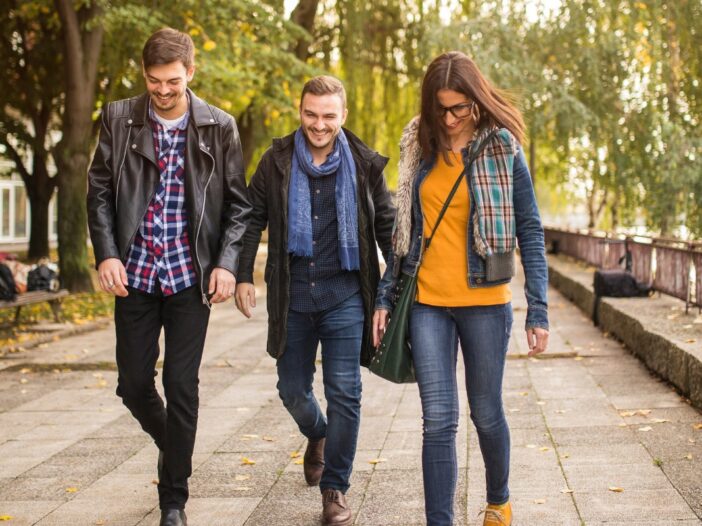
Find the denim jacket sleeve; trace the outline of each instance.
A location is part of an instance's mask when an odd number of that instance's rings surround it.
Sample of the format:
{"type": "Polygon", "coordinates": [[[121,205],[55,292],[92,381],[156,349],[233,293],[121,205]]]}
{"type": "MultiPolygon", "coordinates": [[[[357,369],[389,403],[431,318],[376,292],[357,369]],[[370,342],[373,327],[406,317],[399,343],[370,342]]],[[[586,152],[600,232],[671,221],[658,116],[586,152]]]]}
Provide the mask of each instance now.
{"type": "Polygon", "coordinates": [[[513,171],[513,200],[516,228],[516,234],[519,247],[522,265],[525,276],[525,293],[527,304],[526,329],[538,327],[548,329],[547,295],[548,283],[548,270],[545,252],[544,234],[531,178],[523,151],[520,147],[514,160],[513,171]]]}
{"type": "Polygon", "coordinates": [[[393,307],[394,307],[392,295],[396,284],[396,277],[393,272],[394,264],[394,251],[390,250],[386,263],[386,268],[382,277],[378,285],[375,304],[375,310],[382,309],[392,313],[393,307]]]}

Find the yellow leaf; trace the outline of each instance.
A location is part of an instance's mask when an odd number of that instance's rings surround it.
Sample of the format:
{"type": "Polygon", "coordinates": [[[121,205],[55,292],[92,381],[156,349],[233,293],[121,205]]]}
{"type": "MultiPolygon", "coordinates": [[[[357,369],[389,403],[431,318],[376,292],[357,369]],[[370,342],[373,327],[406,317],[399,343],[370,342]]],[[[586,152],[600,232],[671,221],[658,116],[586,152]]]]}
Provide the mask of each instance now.
{"type": "Polygon", "coordinates": [[[241,438],[247,439],[258,438],[259,435],[255,434],[245,434],[241,436],[243,437],[241,438]]]}
{"type": "Polygon", "coordinates": [[[573,360],[578,361],[582,361],[584,358],[581,356],[577,356],[573,358],[575,359],[573,360]]]}
{"type": "Polygon", "coordinates": [[[25,378],[21,378],[20,381],[21,384],[27,384],[28,382],[29,381],[25,378]]]}
{"type": "Polygon", "coordinates": [[[688,339],[684,342],[689,343],[695,343],[697,340],[693,338],[689,339],[688,339]]]}
{"type": "Polygon", "coordinates": [[[299,451],[295,451],[291,453],[290,454],[290,458],[297,458],[301,456],[301,453],[299,451]]]}
{"type": "Polygon", "coordinates": [[[575,491],[569,488],[565,488],[560,490],[562,494],[571,494],[575,491]]]}
{"type": "Polygon", "coordinates": [[[525,392],[520,392],[519,395],[522,396],[528,396],[529,394],[529,392],[527,391],[523,391],[525,392]]]}
{"type": "Polygon", "coordinates": [[[31,369],[27,368],[22,368],[20,371],[21,374],[26,374],[31,372],[31,369]]]}
{"type": "Polygon", "coordinates": [[[241,465],[255,465],[256,463],[257,462],[246,457],[241,457],[241,465]]]}
{"type": "Polygon", "coordinates": [[[264,436],[263,435],[262,440],[270,442],[276,441],[275,440],[273,437],[265,436],[264,436]]]}
{"type": "Polygon", "coordinates": [[[206,51],[211,51],[215,49],[216,48],[216,44],[215,42],[211,40],[207,40],[203,45],[203,49],[206,51]]]}
{"type": "Polygon", "coordinates": [[[546,499],[536,499],[532,502],[534,502],[534,504],[544,504],[546,503],[546,499]]]}
{"type": "Polygon", "coordinates": [[[687,454],[684,458],[688,460],[692,460],[693,458],[692,454],[687,454]]]}
{"type": "Polygon", "coordinates": [[[653,423],[663,423],[670,422],[670,420],[657,418],[652,420],[653,423]]]}
{"type": "Polygon", "coordinates": [[[537,446],[534,444],[528,444],[524,447],[531,449],[535,449],[537,446]]]}
{"type": "Polygon", "coordinates": [[[620,493],[624,491],[624,489],[620,487],[610,486],[608,489],[609,491],[617,493],[620,493]]]}
{"type": "Polygon", "coordinates": [[[640,409],[636,411],[636,413],[642,416],[646,416],[650,414],[652,410],[648,409],[640,409]]]}
{"type": "Polygon", "coordinates": [[[0,521],[9,521],[13,519],[13,517],[8,515],[1,515],[0,517],[0,521]]]}
{"type": "Polygon", "coordinates": [[[702,423],[697,423],[699,424],[693,424],[693,428],[696,430],[702,430],[702,423]]]}
{"type": "Polygon", "coordinates": [[[295,460],[294,463],[296,465],[301,465],[305,462],[304,461],[301,457],[300,459],[295,460]]]}
{"type": "Polygon", "coordinates": [[[387,461],[387,459],[383,458],[377,458],[375,459],[369,460],[368,463],[374,465],[387,461]]]}
{"type": "Polygon", "coordinates": [[[625,417],[630,417],[635,415],[636,413],[632,411],[622,411],[624,412],[620,412],[620,416],[625,417]]]}
{"type": "Polygon", "coordinates": [[[562,457],[562,458],[566,459],[570,458],[570,455],[566,453],[567,454],[563,454],[562,457]]]}
{"type": "Polygon", "coordinates": [[[546,402],[544,401],[539,401],[538,400],[537,405],[543,406],[546,405],[546,402]]]}
{"type": "Polygon", "coordinates": [[[247,480],[251,478],[251,475],[236,475],[235,477],[235,481],[242,481],[247,480]]]}
{"type": "Polygon", "coordinates": [[[78,488],[74,487],[68,487],[67,489],[66,487],[66,492],[69,493],[76,493],[78,490],[78,488]]]}
{"type": "Polygon", "coordinates": [[[98,519],[94,524],[97,526],[102,526],[108,523],[107,522],[105,519],[98,519]]]}
{"type": "Polygon", "coordinates": [[[652,427],[650,426],[646,426],[644,427],[638,428],[638,431],[645,432],[647,432],[652,430],[652,427]]]}
{"type": "Polygon", "coordinates": [[[550,448],[548,447],[542,447],[541,446],[540,451],[545,452],[550,451],[550,448]]]}

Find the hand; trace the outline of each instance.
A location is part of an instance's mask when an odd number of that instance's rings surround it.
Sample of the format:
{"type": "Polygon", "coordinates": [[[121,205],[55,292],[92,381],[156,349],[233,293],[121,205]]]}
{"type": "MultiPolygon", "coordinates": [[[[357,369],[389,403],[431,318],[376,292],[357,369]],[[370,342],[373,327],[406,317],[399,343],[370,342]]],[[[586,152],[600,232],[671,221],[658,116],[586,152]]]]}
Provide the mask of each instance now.
{"type": "Polygon", "coordinates": [[[545,351],[547,347],[549,335],[549,331],[546,329],[536,327],[534,328],[530,328],[526,330],[527,342],[529,349],[528,356],[531,357],[541,353],[545,351]]]}
{"type": "Polygon", "coordinates": [[[248,318],[251,318],[252,314],[251,309],[256,307],[255,291],[254,285],[250,283],[240,283],[236,285],[235,299],[236,307],[240,312],[248,318]]]}
{"type": "Polygon", "coordinates": [[[388,311],[384,309],[377,309],[373,315],[372,326],[373,346],[377,348],[380,344],[386,328],[388,321],[388,311]]]}
{"type": "Polygon", "coordinates": [[[98,267],[98,276],[101,289],[106,292],[125,298],[128,294],[126,287],[128,282],[124,265],[118,258],[109,258],[102,261],[98,267]]]}
{"type": "Polygon", "coordinates": [[[208,292],[211,296],[210,303],[217,303],[225,301],[234,295],[236,280],[233,274],[229,271],[220,267],[215,267],[210,276],[208,292]]]}

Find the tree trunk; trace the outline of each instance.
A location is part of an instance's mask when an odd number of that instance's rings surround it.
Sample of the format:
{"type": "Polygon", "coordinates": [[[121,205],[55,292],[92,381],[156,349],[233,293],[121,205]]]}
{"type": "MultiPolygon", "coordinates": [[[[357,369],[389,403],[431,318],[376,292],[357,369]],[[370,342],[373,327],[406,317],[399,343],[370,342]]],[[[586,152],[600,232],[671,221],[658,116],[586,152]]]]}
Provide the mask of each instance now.
{"type": "Polygon", "coordinates": [[[63,286],[72,291],[93,291],[93,286],[87,256],[87,211],[86,207],[87,173],[91,151],[92,127],[92,114],[94,107],[98,61],[103,40],[104,29],[99,20],[100,9],[98,1],[77,4],[69,0],[54,0],[62,23],[66,77],[65,106],[62,125],[62,138],[57,148],[56,162],[58,170],[59,193],[58,198],[58,226],[60,274],[63,286]]]}
{"type": "Polygon", "coordinates": [[[30,232],[29,248],[27,257],[31,261],[35,261],[49,256],[49,212],[50,194],[48,199],[29,196],[31,209],[30,232]]]}

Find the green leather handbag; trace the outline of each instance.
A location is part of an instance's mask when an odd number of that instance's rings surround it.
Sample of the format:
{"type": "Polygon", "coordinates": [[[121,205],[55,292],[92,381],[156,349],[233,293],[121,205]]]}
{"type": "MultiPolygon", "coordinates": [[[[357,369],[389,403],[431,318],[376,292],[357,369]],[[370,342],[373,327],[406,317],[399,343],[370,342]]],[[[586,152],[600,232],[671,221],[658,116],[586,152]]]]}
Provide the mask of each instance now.
{"type": "Polygon", "coordinates": [[[397,284],[397,294],[398,298],[380,344],[370,363],[369,368],[371,372],[388,380],[397,383],[409,383],[416,382],[411,353],[411,345],[409,335],[409,322],[410,312],[415,300],[417,283],[417,277],[402,273],[397,284]]]}
{"type": "MultiPolygon", "coordinates": [[[[397,299],[381,342],[369,365],[369,370],[373,373],[395,383],[410,383],[416,381],[412,360],[409,321],[412,307],[415,301],[417,285],[417,277],[402,273],[399,278],[396,287],[396,295],[397,299]]],[[[425,239],[422,254],[428,249],[435,233],[443,217],[463,178],[477,157],[498,131],[495,130],[488,135],[471,158],[455,182],[439,214],[430,236],[425,239]]]]}

